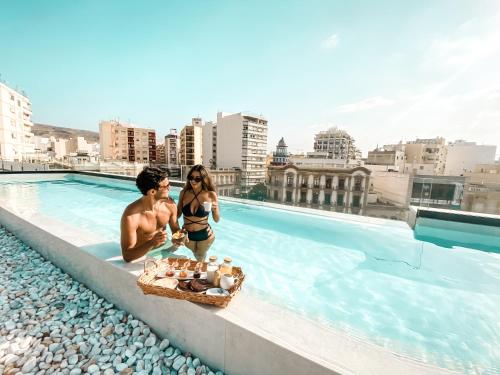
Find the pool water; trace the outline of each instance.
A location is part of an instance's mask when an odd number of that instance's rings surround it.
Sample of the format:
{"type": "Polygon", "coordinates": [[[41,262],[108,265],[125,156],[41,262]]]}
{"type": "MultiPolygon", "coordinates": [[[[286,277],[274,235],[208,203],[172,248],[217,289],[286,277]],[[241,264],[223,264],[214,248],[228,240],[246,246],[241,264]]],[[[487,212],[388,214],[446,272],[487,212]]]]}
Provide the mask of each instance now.
{"type": "MultiPolygon", "coordinates": [[[[471,243],[466,239],[459,241],[462,232],[470,236],[471,229],[464,223],[464,230],[441,228],[442,244],[433,229],[434,223],[421,222],[414,233],[405,223],[379,220],[352,221],[220,200],[221,221],[212,224],[217,239],[209,252],[221,258],[231,255],[234,264],[241,265],[247,275],[245,291],[302,315],[378,344],[392,351],[439,366],[468,373],[500,373],[500,236],[496,228],[479,228],[472,230],[475,239],[469,247],[450,244],[451,237],[461,244],[471,243]],[[422,237],[433,235],[433,242],[418,239],[422,237]]],[[[66,175],[60,179],[47,181],[14,181],[0,180],[0,200],[8,199],[16,205],[100,235],[105,241],[119,242],[119,223],[124,207],[140,196],[133,183],[87,176],[66,175]]],[[[181,248],[178,253],[190,256],[189,249],[181,248]]],[[[170,193],[174,200],[178,198],[179,188],[170,193]]]]}

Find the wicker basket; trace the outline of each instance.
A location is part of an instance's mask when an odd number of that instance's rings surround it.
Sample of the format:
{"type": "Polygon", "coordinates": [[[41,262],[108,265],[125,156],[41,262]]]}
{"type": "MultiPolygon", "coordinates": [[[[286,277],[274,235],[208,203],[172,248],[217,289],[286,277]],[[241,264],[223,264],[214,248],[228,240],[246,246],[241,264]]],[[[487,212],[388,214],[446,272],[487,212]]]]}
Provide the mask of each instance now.
{"type": "MultiPolygon", "coordinates": [[[[147,259],[144,264],[144,271],[137,280],[137,284],[142,290],[144,294],[151,294],[205,304],[214,305],[220,307],[226,307],[236,293],[240,290],[245,277],[240,267],[232,266],[232,274],[235,279],[234,285],[228,290],[229,296],[210,296],[203,293],[199,293],[166,288],[153,284],[157,280],[156,275],[158,270],[159,262],[167,262],[170,264],[177,261],[181,268],[188,261],[188,270],[194,270],[195,266],[198,262],[190,259],[174,258],[169,258],[158,261],[147,259]],[[154,262],[154,267],[146,269],[149,262],[154,262]]],[[[202,271],[206,271],[207,263],[203,263],[202,271]]]]}

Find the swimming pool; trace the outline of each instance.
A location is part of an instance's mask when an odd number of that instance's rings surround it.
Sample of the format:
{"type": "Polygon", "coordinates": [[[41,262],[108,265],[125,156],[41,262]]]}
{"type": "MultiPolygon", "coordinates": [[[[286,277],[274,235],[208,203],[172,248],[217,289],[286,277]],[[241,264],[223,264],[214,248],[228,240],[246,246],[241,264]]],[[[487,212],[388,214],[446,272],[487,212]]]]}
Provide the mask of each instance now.
{"type": "MultiPolygon", "coordinates": [[[[497,233],[489,230],[479,231],[477,241],[486,244],[481,250],[418,240],[405,223],[378,220],[352,221],[223,201],[221,205],[221,222],[213,225],[217,238],[211,252],[219,256],[231,255],[235,264],[241,264],[247,274],[246,291],[312,319],[344,330],[394,351],[443,367],[471,373],[479,370],[500,371],[494,366],[500,362],[500,326],[497,312],[500,307],[500,260],[497,233]]],[[[16,177],[0,182],[0,196],[24,212],[40,213],[100,236],[105,240],[117,243],[119,238],[119,219],[125,206],[139,196],[132,183],[78,175],[67,175],[53,180],[39,181],[34,178],[16,182],[16,177]]],[[[417,234],[427,228],[417,225],[417,234]]],[[[189,255],[189,250],[182,248],[181,253],[189,255]]],[[[453,238],[459,236],[461,231],[454,231],[453,238]]],[[[177,190],[171,193],[177,199],[177,190]]]]}

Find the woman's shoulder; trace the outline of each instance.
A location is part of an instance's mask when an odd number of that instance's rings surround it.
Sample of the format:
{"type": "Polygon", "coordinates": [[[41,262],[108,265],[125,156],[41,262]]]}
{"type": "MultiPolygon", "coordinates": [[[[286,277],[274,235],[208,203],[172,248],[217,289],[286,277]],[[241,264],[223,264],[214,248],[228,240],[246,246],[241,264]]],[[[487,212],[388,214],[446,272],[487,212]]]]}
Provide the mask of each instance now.
{"type": "Polygon", "coordinates": [[[211,199],[217,199],[217,193],[214,191],[208,191],[208,194],[211,199]]]}

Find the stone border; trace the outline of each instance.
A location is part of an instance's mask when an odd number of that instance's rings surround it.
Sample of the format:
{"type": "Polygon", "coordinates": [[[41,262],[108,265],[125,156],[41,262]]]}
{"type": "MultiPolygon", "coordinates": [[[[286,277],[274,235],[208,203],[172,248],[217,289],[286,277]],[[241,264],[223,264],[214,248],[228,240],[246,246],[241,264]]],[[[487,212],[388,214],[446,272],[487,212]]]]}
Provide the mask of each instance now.
{"type": "MultiPolygon", "coordinates": [[[[347,332],[336,331],[324,325],[311,321],[250,296],[243,290],[225,310],[184,301],[153,296],[144,296],[136,284],[136,280],[142,269],[142,262],[125,264],[116,253],[105,259],[92,254],[91,250],[106,245],[97,237],[38,214],[27,217],[21,217],[2,205],[0,200],[0,223],[24,242],[76,279],[112,303],[136,316],[153,328],[160,337],[167,337],[175,346],[198,355],[211,367],[220,368],[225,372],[245,375],[264,374],[371,374],[375,373],[394,374],[448,374],[452,372],[397,354],[358,338],[347,332]]],[[[373,220],[393,223],[392,221],[380,219],[369,219],[373,220]]]]}

